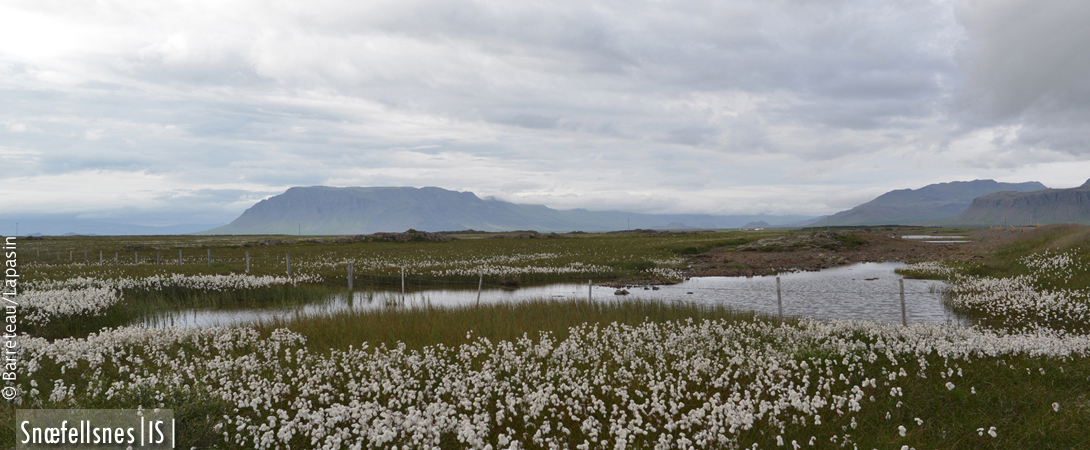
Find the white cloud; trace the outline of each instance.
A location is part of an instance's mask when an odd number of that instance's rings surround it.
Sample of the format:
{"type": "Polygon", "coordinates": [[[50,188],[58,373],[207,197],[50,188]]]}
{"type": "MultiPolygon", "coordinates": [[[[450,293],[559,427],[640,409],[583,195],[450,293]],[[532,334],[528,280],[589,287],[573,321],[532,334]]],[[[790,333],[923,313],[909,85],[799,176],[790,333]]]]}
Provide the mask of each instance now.
{"type": "Polygon", "coordinates": [[[563,208],[632,209],[642,212],[775,213],[828,214],[889,190],[960,179],[1045,175],[1042,167],[1082,167],[1090,139],[1090,59],[1084,24],[1090,11],[1082,2],[972,1],[814,2],[747,0],[721,2],[583,1],[519,4],[501,1],[261,2],[250,0],[91,2],[15,1],[0,6],[0,117],[6,148],[24,150],[22,180],[35,186],[30,203],[0,201],[0,207],[13,212],[36,204],[58,209],[112,210],[120,207],[166,211],[173,204],[239,214],[243,203],[295,185],[430,185],[563,208]],[[90,183],[95,173],[117,178],[109,183],[90,183]],[[89,183],[61,197],[76,178],[89,183]]]}

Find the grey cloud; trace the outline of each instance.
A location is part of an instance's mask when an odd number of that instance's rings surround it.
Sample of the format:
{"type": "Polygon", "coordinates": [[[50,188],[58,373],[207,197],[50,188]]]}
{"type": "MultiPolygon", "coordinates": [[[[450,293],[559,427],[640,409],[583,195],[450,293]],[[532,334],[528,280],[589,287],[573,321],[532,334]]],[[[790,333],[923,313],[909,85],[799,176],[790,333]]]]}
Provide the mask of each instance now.
{"type": "Polygon", "coordinates": [[[560,118],[555,116],[545,116],[529,114],[520,114],[496,120],[500,123],[536,129],[552,129],[557,127],[559,122],[560,118]]]}
{"type": "Polygon", "coordinates": [[[676,129],[669,132],[666,141],[685,145],[698,146],[704,144],[714,137],[717,130],[714,128],[706,126],[688,126],[682,128],[676,129]]]}
{"type": "MultiPolygon", "coordinates": [[[[910,148],[942,148],[976,129],[998,126],[1018,127],[1018,141],[991,144],[1085,149],[1087,116],[1086,52],[1069,41],[1087,42],[1085,28],[1051,10],[1085,18],[1085,7],[1077,4],[964,3],[956,10],[946,2],[749,0],[724,2],[580,1],[535,2],[393,1],[253,4],[223,1],[178,8],[169,4],[103,4],[25,3],[23,7],[84,22],[127,38],[114,41],[104,37],[76,56],[24,60],[0,54],[0,123],[25,123],[44,132],[23,133],[4,145],[41,153],[28,174],[101,169],[163,174],[188,182],[226,186],[244,177],[257,193],[328,182],[464,187],[511,195],[549,190],[555,199],[576,191],[587,207],[598,194],[633,204],[698,188],[726,192],[738,185],[797,184],[813,177],[811,166],[828,164],[824,176],[888,183],[901,168],[888,155],[910,148]],[[49,69],[84,81],[73,86],[35,77],[49,69]],[[1020,70],[1004,70],[1012,54],[1020,70]],[[88,129],[100,140],[82,139],[88,129]]],[[[224,205],[229,194],[178,196],[178,200],[224,205]]],[[[755,206],[777,203],[764,198],[749,201],[755,206]]],[[[1025,157],[1051,161],[1041,152],[1025,157]]]]}
{"type": "Polygon", "coordinates": [[[1090,19],[1090,3],[1076,0],[1062,0],[1043,2],[1024,0],[1013,0],[1001,2],[965,1],[957,8],[957,18],[967,31],[967,42],[958,58],[969,79],[960,98],[959,109],[968,124],[976,126],[1007,125],[1020,125],[1017,144],[1059,150],[1075,154],[1090,154],[1090,85],[1090,27],[1085,26],[1090,19]]]}

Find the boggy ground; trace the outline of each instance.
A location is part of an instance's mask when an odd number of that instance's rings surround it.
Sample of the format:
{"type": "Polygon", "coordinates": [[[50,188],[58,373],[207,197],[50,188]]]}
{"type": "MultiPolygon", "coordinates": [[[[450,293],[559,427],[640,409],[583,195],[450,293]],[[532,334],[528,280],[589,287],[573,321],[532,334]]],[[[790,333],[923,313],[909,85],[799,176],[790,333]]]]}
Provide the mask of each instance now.
{"type": "Polygon", "coordinates": [[[919,229],[828,231],[807,232],[764,239],[743,245],[715,248],[692,257],[693,264],[685,274],[689,276],[737,276],[770,275],[783,271],[796,270],[812,271],[860,262],[876,262],[897,261],[910,263],[924,261],[969,261],[983,258],[1000,246],[1021,238],[1026,238],[1065,225],[1045,226],[1047,227],[994,228],[957,232],[940,231],[932,229],[919,229]],[[919,235],[923,234],[969,236],[972,242],[953,244],[929,243],[899,237],[906,235],[919,235]]]}

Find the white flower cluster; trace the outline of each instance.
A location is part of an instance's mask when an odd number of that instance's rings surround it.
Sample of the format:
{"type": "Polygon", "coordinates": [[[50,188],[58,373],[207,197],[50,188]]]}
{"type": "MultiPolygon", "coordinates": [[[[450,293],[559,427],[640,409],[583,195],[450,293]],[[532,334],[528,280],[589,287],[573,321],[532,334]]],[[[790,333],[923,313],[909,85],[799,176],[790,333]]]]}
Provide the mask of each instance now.
{"type": "Polygon", "coordinates": [[[80,277],[63,280],[48,280],[33,282],[32,287],[36,289],[84,289],[94,287],[110,287],[120,290],[128,289],[139,290],[161,290],[165,288],[180,288],[207,291],[238,290],[256,289],[280,285],[295,285],[299,283],[320,282],[322,277],[316,275],[298,274],[291,277],[281,276],[258,276],[246,274],[206,275],[193,275],[171,274],[169,275],[155,275],[144,278],[133,278],[125,277],[102,279],[80,277]]]}
{"type": "Polygon", "coordinates": [[[950,277],[958,274],[958,269],[946,265],[940,262],[927,261],[918,263],[909,264],[894,271],[898,273],[913,273],[932,276],[943,277],[950,277]]]}
{"type": "Polygon", "coordinates": [[[1036,328],[1045,327],[1069,328],[1070,326],[1083,327],[1090,322],[1090,298],[1085,291],[1063,289],[1051,290],[1040,289],[1036,285],[1034,276],[1019,276],[1010,278],[956,277],[949,289],[951,295],[947,302],[956,309],[982,312],[988,316],[1002,319],[1008,326],[1036,328]]]}
{"type": "Polygon", "coordinates": [[[1085,275],[1086,270],[1085,266],[1081,263],[1080,255],[1075,251],[1060,252],[1058,253],[1046,249],[1043,253],[1032,254],[1022,258],[1020,262],[1028,268],[1034,269],[1038,280],[1042,279],[1055,278],[1063,282],[1069,282],[1076,274],[1076,272],[1081,272],[1085,275]]]}
{"type": "Polygon", "coordinates": [[[520,266],[486,265],[473,267],[469,266],[450,269],[433,270],[428,273],[432,276],[444,277],[449,276],[474,276],[480,273],[490,276],[514,276],[526,274],[567,274],[590,273],[604,273],[611,272],[615,269],[607,266],[574,262],[564,266],[520,266]]]}
{"type": "Polygon", "coordinates": [[[38,326],[46,325],[52,320],[63,317],[80,316],[93,316],[101,313],[118,302],[121,298],[117,290],[111,287],[89,287],[82,289],[25,290],[17,296],[16,300],[26,311],[23,317],[28,323],[38,326]]]}
{"type": "Polygon", "coordinates": [[[1007,327],[1032,329],[1046,327],[1076,331],[1090,331],[1090,292],[1084,289],[1074,289],[1063,286],[1072,280],[1090,276],[1090,268],[1080,262],[1083,257],[1075,250],[1057,253],[1047,251],[1024,257],[1019,261],[1031,271],[1026,275],[1006,278],[996,278],[956,276],[948,291],[952,294],[947,302],[956,309],[981,313],[990,318],[999,320],[1007,327]]]}
{"type": "Polygon", "coordinates": [[[28,309],[25,318],[30,324],[43,325],[64,317],[83,316],[91,317],[100,314],[121,300],[123,290],[162,290],[166,288],[179,288],[206,291],[247,290],[281,285],[320,281],[320,277],[312,275],[300,275],[292,277],[270,276],[255,276],[243,274],[217,275],[173,275],[156,275],[145,278],[123,278],[102,279],[86,277],[77,277],[64,280],[37,280],[27,284],[27,289],[17,295],[15,300],[28,309]]]}
{"type": "Polygon", "coordinates": [[[675,257],[671,258],[659,259],[653,259],[649,261],[660,266],[680,266],[686,263],[686,259],[679,257],[675,257]]]}
{"type": "Polygon", "coordinates": [[[656,276],[672,280],[680,280],[684,278],[684,276],[681,272],[676,269],[663,267],[656,267],[654,268],[646,269],[644,272],[648,273],[649,275],[656,276]]]}
{"type": "MultiPolygon", "coordinates": [[[[538,252],[524,253],[499,254],[475,257],[466,257],[460,256],[449,259],[427,255],[414,256],[410,255],[394,255],[378,258],[331,256],[313,258],[300,262],[298,266],[313,269],[342,268],[352,261],[356,273],[377,272],[389,273],[403,267],[409,272],[433,277],[473,277],[482,272],[490,276],[515,276],[529,274],[555,274],[608,273],[615,272],[615,268],[605,265],[580,262],[560,263],[553,260],[562,259],[582,258],[587,255],[569,252],[538,252]]],[[[685,262],[681,257],[650,261],[660,266],[680,265],[685,262]]]]}
{"type": "MultiPolygon", "coordinates": [[[[25,339],[17,405],[36,408],[80,407],[82,401],[166,402],[180,393],[208,396],[232,405],[217,428],[227,445],[259,449],[294,448],[438,448],[442,439],[457,439],[460,447],[477,448],[735,448],[748,430],[763,429],[780,437],[833,417],[847,421],[882,395],[904,397],[898,378],[932,375],[935,384],[956,392],[963,365],[982,358],[1017,355],[1065,358],[1090,356],[1090,337],[1046,331],[1018,334],[920,324],[904,327],[866,322],[802,322],[796,326],[764,322],[686,322],[574,327],[568,339],[492,343],[484,338],[455,348],[429,347],[421,351],[367,347],[317,354],[306,351],[303,337],[281,329],[265,339],[249,328],[189,329],[121,328],[79,339],[25,339]]],[[[920,426],[919,422],[906,421],[898,427],[920,426]]],[[[808,433],[797,440],[815,442],[808,433]]]]}
{"type": "Polygon", "coordinates": [[[477,275],[476,267],[494,265],[494,266],[515,265],[575,256],[552,252],[539,252],[537,253],[521,253],[499,254],[477,257],[453,259],[437,259],[432,255],[421,255],[416,257],[409,255],[388,255],[372,258],[355,257],[347,258],[335,255],[307,259],[298,263],[299,267],[316,268],[341,268],[351,261],[357,270],[366,271],[384,271],[403,267],[418,271],[429,268],[453,266],[459,268],[468,268],[473,270],[472,274],[477,275]]]}

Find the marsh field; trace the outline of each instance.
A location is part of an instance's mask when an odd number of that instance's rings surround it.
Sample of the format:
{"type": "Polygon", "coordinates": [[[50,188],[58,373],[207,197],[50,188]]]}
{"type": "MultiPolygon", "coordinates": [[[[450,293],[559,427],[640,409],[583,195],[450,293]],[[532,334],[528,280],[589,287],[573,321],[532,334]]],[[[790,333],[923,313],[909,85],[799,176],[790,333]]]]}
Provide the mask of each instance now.
{"type": "Polygon", "coordinates": [[[454,234],[454,241],[425,233],[404,233],[385,240],[295,236],[194,236],[62,237],[18,241],[19,288],[17,380],[7,382],[19,394],[0,411],[0,448],[15,447],[14,409],[171,408],[179,422],[177,448],[493,448],[1054,448],[1090,448],[1090,229],[1074,225],[1025,229],[964,231],[981,245],[927,244],[893,242],[890,231],[841,230],[820,235],[795,231],[680,233],[642,232],[603,234],[454,234]],[[710,270],[780,271],[771,261],[841,263],[855,258],[905,260],[904,276],[947,280],[947,306],[972,319],[973,326],[825,321],[773,317],[707,305],[637,301],[594,302],[576,298],[448,308],[408,306],[398,300],[403,278],[407,292],[425,286],[523,286],[560,281],[660,285],[710,270]],[[352,263],[354,291],[371,293],[383,308],[220,328],[134,327],[140,318],[175,309],[295,308],[348,290],[348,263],[352,263]]]}

